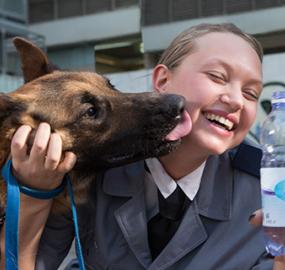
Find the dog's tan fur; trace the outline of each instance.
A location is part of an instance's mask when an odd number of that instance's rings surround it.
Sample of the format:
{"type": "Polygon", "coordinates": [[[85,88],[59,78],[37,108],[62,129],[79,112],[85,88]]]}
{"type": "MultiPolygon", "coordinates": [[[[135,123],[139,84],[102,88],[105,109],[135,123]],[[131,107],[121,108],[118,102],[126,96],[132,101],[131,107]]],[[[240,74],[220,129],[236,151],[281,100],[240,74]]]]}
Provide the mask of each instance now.
{"type": "MultiPolygon", "coordinates": [[[[27,144],[31,147],[35,132],[40,122],[48,122],[51,126],[53,131],[59,133],[63,142],[63,151],[73,151],[78,157],[75,167],[70,173],[75,192],[75,198],[77,203],[83,202],[87,196],[88,186],[93,179],[96,171],[149,157],[168,153],[178,144],[163,141],[165,136],[177,123],[183,106],[183,98],[176,96],[163,96],[152,93],[132,94],[124,94],[116,90],[106,78],[93,72],[76,72],[56,70],[49,62],[46,54],[33,44],[21,38],[15,38],[14,43],[21,57],[23,74],[25,80],[25,84],[13,92],[6,94],[0,94],[0,168],[9,157],[12,137],[18,127],[23,124],[29,125],[34,129],[27,144]]],[[[5,206],[6,194],[4,181],[1,181],[1,195],[0,208],[5,206]]],[[[61,206],[67,207],[66,193],[57,198],[57,210],[61,206]]]]}

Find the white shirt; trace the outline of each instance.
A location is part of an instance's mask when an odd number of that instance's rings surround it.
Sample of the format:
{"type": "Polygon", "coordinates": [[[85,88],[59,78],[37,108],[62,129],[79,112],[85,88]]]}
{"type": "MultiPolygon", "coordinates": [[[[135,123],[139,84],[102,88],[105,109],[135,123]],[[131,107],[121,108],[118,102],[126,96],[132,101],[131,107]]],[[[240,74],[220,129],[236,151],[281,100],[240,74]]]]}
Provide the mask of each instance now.
{"type": "Polygon", "coordinates": [[[145,183],[145,194],[147,209],[147,215],[149,219],[158,212],[158,208],[156,187],[160,190],[161,194],[166,198],[172,194],[178,185],[183,191],[190,200],[193,200],[199,189],[203,172],[206,162],[204,162],[195,170],[189,174],[176,181],[169,176],[157,158],[151,158],[145,160],[150,172],[146,174],[145,183]]]}

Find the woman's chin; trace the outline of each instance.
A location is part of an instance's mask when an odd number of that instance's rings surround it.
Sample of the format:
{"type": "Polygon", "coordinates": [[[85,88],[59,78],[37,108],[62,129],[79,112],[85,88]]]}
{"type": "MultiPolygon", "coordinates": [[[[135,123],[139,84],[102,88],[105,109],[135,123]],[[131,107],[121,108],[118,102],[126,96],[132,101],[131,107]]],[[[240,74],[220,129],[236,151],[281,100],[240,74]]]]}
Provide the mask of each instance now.
{"type": "Polygon", "coordinates": [[[212,155],[218,155],[222,154],[232,147],[231,147],[227,144],[223,142],[215,143],[213,141],[210,143],[208,143],[207,148],[209,154],[212,155]]]}

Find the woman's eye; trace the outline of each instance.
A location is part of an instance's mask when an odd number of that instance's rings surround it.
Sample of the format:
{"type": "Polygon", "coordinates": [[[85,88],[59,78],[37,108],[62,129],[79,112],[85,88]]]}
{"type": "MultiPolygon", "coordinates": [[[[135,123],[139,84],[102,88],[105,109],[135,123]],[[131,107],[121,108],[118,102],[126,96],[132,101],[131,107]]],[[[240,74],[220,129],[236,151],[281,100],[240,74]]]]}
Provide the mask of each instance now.
{"type": "Polygon", "coordinates": [[[96,118],[98,115],[98,111],[95,107],[92,107],[88,108],[85,114],[86,116],[96,118]]]}
{"type": "Polygon", "coordinates": [[[225,84],[227,82],[226,77],[221,74],[215,73],[208,73],[210,77],[214,82],[219,83],[225,84]]]}
{"type": "Polygon", "coordinates": [[[248,90],[249,91],[244,91],[244,95],[250,100],[252,100],[257,101],[259,97],[258,96],[255,92],[248,90]]]}

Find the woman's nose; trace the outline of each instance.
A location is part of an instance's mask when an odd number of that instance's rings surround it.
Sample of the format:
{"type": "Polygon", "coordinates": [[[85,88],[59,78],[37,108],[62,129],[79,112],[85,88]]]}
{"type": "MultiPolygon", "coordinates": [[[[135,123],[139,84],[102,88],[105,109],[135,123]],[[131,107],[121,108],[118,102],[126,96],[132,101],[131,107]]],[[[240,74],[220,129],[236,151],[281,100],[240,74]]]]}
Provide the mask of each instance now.
{"type": "Polygon", "coordinates": [[[244,99],[241,90],[236,89],[232,89],[222,94],[220,98],[221,101],[229,106],[234,111],[240,110],[243,108],[244,104],[244,99]]]}

